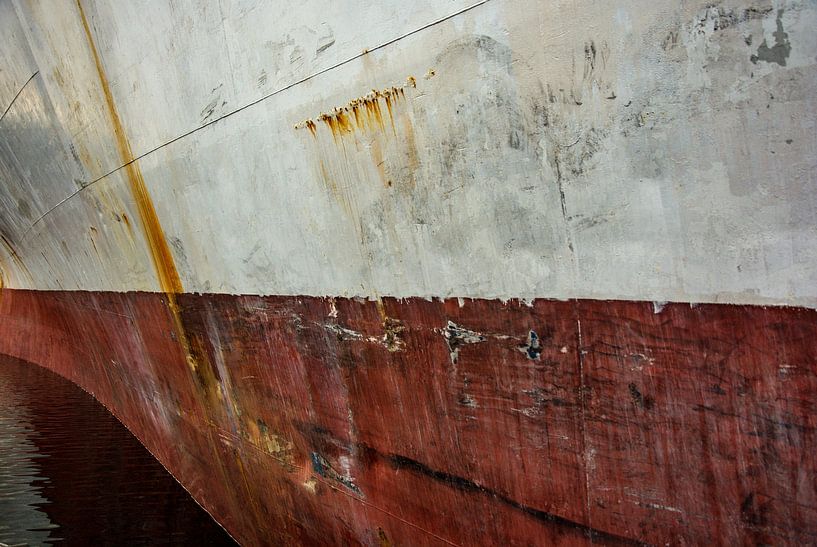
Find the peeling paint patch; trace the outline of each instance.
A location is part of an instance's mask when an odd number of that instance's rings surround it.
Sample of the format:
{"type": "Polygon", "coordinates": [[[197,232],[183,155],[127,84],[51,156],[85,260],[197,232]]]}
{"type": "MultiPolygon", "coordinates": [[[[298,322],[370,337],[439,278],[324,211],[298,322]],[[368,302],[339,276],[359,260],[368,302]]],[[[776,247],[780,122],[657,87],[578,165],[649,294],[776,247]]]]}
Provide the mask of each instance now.
{"type": "Polygon", "coordinates": [[[791,46],[788,37],[788,33],[785,32],[782,22],[783,9],[777,11],[776,25],[776,29],[773,35],[775,42],[773,46],[769,47],[765,38],[758,48],[757,53],[750,57],[751,62],[756,64],[760,61],[764,61],[770,63],[775,63],[781,66],[786,66],[786,61],[791,53],[791,46]]]}
{"type": "Polygon", "coordinates": [[[332,323],[324,324],[323,327],[335,335],[338,341],[361,341],[376,344],[382,346],[391,352],[401,351],[405,343],[400,339],[399,334],[405,329],[397,319],[386,318],[383,323],[385,333],[381,336],[368,336],[356,331],[342,326],[336,323],[332,323]]]}
{"type": "MultiPolygon", "coordinates": [[[[692,31],[701,35],[721,31],[752,20],[762,19],[772,11],[772,8],[756,8],[752,7],[741,10],[737,10],[713,6],[708,8],[695,19],[692,31]]],[[[673,41],[671,42],[677,42],[677,35],[673,41]]]]}
{"type": "Polygon", "coordinates": [[[449,350],[450,358],[452,363],[456,365],[460,348],[465,345],[478,343],[486,341],[486,337],[480,333],[463,328],[451,321],[448,321],[447,326],[441,330],[442,334],[446,340],[449,350]]]}
{"type": "Polygon", "coordinates": [[[377,340],[372,337],[364,337],[361,333],[341,326],[337,324],[327,324],[323,326],[332,333],[336,334],[338,341],[361,340],[372,341],[377,340]]]}
{"type": "Polygon", "coordinates": [[[652,397],[643,395],[636,385],[637,384],[631,383],[627,386],[634,405],[640,408],[643,408],[650,411],[653,407],[654,401],[652,397]]]}
{"type": "Polygon", "coordinates": [[[385,332],[381,340],[385,347],[391,352],[396,352],[402,350],[404,346],[404,341],[400,338],[399,333],[406,329],[402,325],[400,321],[392,318],[385,318],[383,325],[385,332]]]}
{"type": "MultiPolygon", "coordinates": [[[[460,326],[449,320],[445,328],[434,330],[444,337],[448,346],[451,363],[456,366],[460,349],[466,345],[484,342],[489,339],[504,342],[507,348],[508,341],[515,344],[507,349],[514,349],[523,353],[530,360],[539,360],[543,349],[542,338],[535,330],[529,330],[523,343],[519,341],[520,337],[504,334],[473,331],[460,326]]],[[[548,341],[553,334],[546,327],[544,337],[548,341]]],[[[567,349],[563,348],[563,354],[567,349]]]]}
{"type": "Polygon", "coordinates": [[[310,456],[314,472],[323,477],[332,480],[341,484],[358,495],[363,496],[362,492],[354,482],[352,477],[348,475],[342,475],[335,470],[324,457],[316,452],[312,452],[310,456]]]}
{"type": "Polygon", "coordinates": [[[289,440],[272,432],[264,421],[258,419],[253,432],[255,438],[251,439],[256,445],[283,465],[285,469],[290,472],[294,470],[293,443],[289,440]]]}
{"type": "Polygon", "coordinates": [[[527,343],[520,346],[519,350],[523,352],[530,360],[538,360],[541,354],[542,349],[539,337],[535,331],[529,330],[527,343]]]}
{"type": "Polygon", "coordinates": [[[683,514],[683,511],[677,508],[653,503],[637,503],[637,505],[651,509],[660,510],[678,513],[683,514]]]}
{"type": "Polygon", "coordinates": [[[313,478],[309,478],[309,479],[303,482],[302,485],[306,490],[313,494],[317,493],[317,488],[318,482],[313,478]]]}

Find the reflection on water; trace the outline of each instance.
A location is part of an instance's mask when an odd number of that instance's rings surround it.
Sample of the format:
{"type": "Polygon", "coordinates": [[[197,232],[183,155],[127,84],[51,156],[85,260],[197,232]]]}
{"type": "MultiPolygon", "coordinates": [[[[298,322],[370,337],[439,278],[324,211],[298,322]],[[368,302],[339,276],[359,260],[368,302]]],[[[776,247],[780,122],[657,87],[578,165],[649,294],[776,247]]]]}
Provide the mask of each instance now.
{"type": "Polygon", "coordinates": [[[136,439],[92,397],[66,380],[37,366],[0,356],[0,545],[82,544],[133,545],[235,545],[229,537],[192,499],[136,439]]]}

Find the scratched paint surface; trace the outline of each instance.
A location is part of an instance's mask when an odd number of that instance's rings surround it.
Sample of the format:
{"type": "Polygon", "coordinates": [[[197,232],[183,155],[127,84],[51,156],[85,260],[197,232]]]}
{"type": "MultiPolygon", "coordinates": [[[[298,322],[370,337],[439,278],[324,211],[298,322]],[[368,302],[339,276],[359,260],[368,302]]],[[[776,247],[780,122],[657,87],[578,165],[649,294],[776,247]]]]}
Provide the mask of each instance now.
{"type": "Polygon", "coordinates": [[[651,303],[576,301],[501,302],[484,300],[384,300],[382,304],[363,300],[213,295],[180,295],[180,314],[191,340],[205,351],[216,373],[207,383],[189,370],[162,295],[141,293],[31,292],[5,289],[0,304],[0,352],[39,363],[75,381],[104,402],[242,543],[327,541],[377,545],[382,537],[396,544],[470,544],[587,543],[802,544],[817,541],[814,470],[817,318],[813,310],[746,306],[667,304],[658,314],[651,303]]]}
{"type": "Polygon", "coordinates": [[[817,118],[817,7],[811,2],[761,0],[533,3],[517,0],[490,0],[475,6],[466,2],[299,3],[283,11],[275,3],[227,2],[205,6],[82,1],[88,33],[76,3],[4,2],[9,70],[2,75],[0,105],[12,105],[3,119],[0,147],[0,229],[8,244],[0,252],[7,287],[79,290],[164,290],[152,266],[157,252],[170,258],[186,291],[244,294],[584,298],[806,305],[817,304],[817,249],[814,134],[817,118]],[[354,119],[334,134],[320,119],[373,91],[402,87],[398,101],[378,100],[379,122],[360,127],[354,119]],[[133,170],[139,171],[149,203],[133,196],[133,170]],[[294,128],[308,119],[318,122],[314,130],[294,128]],[[108,105],[118,113],[118,128],[113,127],[108,105]]]}
{"type": "Polygon", "coordinates": [[[817,302],[817,150],[817,6],[806,0],[727,0],[533,3],[522,0],[385,2],[299,2],[283,10],[276,3],[34,2],[0,0],[3,70],[0,75],[0,351],[55,370],[92,392],[119,416],[204,505],[243,541],[428,544],[640,542],[814,544],[814,431],[815,314],[817,302]]]}

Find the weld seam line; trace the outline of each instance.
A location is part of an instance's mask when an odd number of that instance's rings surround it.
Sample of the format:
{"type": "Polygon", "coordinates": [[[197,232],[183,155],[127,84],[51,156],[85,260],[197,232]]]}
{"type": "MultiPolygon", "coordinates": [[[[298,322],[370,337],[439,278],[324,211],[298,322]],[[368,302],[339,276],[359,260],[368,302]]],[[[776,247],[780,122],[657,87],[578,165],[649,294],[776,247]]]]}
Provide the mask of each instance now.
{"type": "Polygon", "coordinates": [[[21,238],[22,241],[34,227],[49,214],[68,200],[92,185],[124,168],[161,149],[235,114],[258,104],[270,98],[319,76],[345,65],[370,53],[386,47],[413,35],[465,13],[491,1],[492,0],[482,0],[457,11],[371,48],[366,49],[355,55],[284,86],[195,128],[188,131],[135,157],[129,161],[113,169],[93,180],[85,184],[52,207],[31,224],[21,238]]]}
{"type": "Polygon", "coordinates": [[[22,92],[33,79],[39,74],[39,70],[37,70],[28,79],[17,92],[8,106],[0,117],[0,123],[4,119],[6,115],[10,110],[22,92]]]}

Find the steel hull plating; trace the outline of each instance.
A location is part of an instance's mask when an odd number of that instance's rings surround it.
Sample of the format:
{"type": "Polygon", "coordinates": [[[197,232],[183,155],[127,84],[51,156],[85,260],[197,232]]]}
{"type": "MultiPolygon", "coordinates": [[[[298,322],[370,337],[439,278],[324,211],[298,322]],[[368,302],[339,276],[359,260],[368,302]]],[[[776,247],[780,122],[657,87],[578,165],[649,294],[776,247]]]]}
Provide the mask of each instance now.
{"type": "Polygon", "coordinates": [[[7,290],[3,292],[0,352],[45,365],[76,382],[104,402],[220,522],[243,543],[346,542],[410,544],[649,543],[811,543],[815,538],[817,495],[809,447],[815,446],[814,404],[817,315],[813,310],[748,306],[667,304],[658,314],[652,303],[586,301],[536,302],[385,300],[382,305],[360,300],[212,295],[179,295],[179,314],[196,356],[195,370],[181,350],[165,296],[146,293],[48,293],[7,290]]]}
{"type": "Polygon", "coordinates": [[[591,543],[799,544],[817,542],[815,472],[817,389],[817,152],[817,3],[807,0],[646,0],[638,1],[418,0],[263,2],[248,0],[209,2],[0,0],[0,352],[55,370],[98,396],[232,534],[245,543],[512,544],[591,543]]]}

